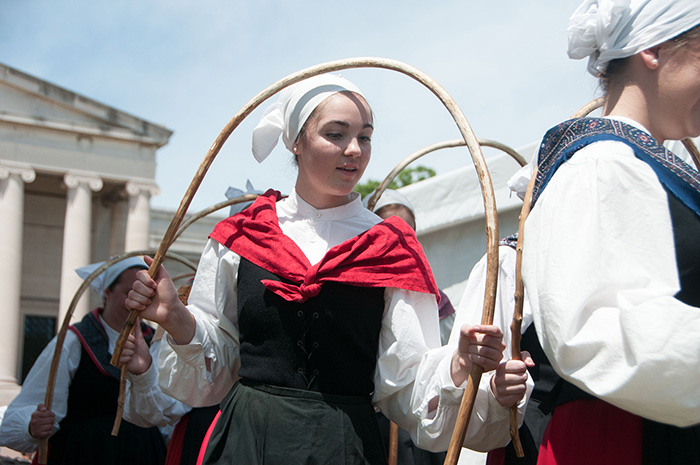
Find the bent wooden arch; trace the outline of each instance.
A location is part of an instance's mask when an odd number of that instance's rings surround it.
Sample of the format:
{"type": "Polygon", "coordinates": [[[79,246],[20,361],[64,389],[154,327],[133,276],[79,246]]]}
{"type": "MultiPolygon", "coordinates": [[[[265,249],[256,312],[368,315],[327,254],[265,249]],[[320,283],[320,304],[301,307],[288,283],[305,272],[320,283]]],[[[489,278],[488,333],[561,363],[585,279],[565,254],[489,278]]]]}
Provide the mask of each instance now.
{"type": "MultiPolygon", "coordinates": [[[[510,327],[511,331],[511,358],[515,360],[521,360],[521,338],[524,298],[524,285],[522,279],[522,252],[525,221],[530,211],[535,181],[537,177],[537,167],[535,166],[531,177],[528,183],[524,200],[519,217],[518,232],[518,238],[516,246],[516,285],[514,297],[515,303],[512,322],[510,327]]],[[[577,118],[584,117],[604,105],[604,98],[600,97],[588,103],[575,112],[572,118],[577,118]]],[[[512,438],[518,437],[519,433],[517,413],[518,415],[517,405],[510,408],[510,424],[509,431],[512,438]]],[[[516,455],[523,458],[524,454],[522,446],[515,442],[514,443],[516,455]]]]}
{"type": "MultiPolygon", "coordinates": [[[[425,147],[411,154],[396,166],[379,185],[371,195],[368,201],[367,207],[371,212],[383,193],[398,175],[402,171],[409,165],[418,159],[428,154],[441,149],[466,146],[464,140],[460,139],[453,139],[436,143],[425,147]]],[[[510,155],[521,167],[526,165],[527,161],[517,151],[506,145],[496,141],[484,139],[478,139],[479,145],[483,147],[490,147],[498,149],[510,155]]]]}
{"type": "MultiPolygon", "coordinates": [[[[71,301],[61,326],[55,338],[57,338],[49,373],[44,403],[49,411],[51,410],[55,388],[57,372],[64,343],[74,310],[83,294],[88,288],[94,279],[111,266],[130,257],[146,255],[152,255],[156,250],[138,250],[117,255],[107,260],[84,279],[80,286],[75,293],[71,301]]],[[[48,456],[48,439],[41,439],[38,456],[38,463],[46,465],[48,456]]],[[[195,270],[196,266],[192,262],[177,254],[169,252],[166,257],[175,260],[195,270]]]]}
{"type": "MultiPolygon", "coordinates": [[[[488,274],[482,323],[492,323],[495,299],[498,259],[498,231],[495,200],[493,188],[487,167],[475,136],[464,115],[450,95],[433,79],[421,71],[409,65],[392,59],[370,57],[368,58],[354,58],[330,62],[307,68],[283,78],[261,92],[250,101],[231,119],[220,133],[205,156],[177,210],[149,270],[150,276],[155,276],[165,252],[172,243],[172,238],[205,174],[226,140],[241,121],[264,101],[284,88],[307,78],[321,74],[353,68],[379,68],[397,71],[410,77],[427,87],[445,106],[455,121],[469,150],[480,180],[485,209],[487,240],[487,266],[488,274]]],[[[454,459],[445,463],[455,463],[465,435],[469,417],[473,408],[473,399],[476,394],[476,387],[483,371],[480,366],[474,364],[468,383],[450,448],[454,459]]],[[[111,363],[117,366],[125,342],[134,325],[137,311],[131,311],[120,336],[111,363]]]]}
{"type": "Polygon", "coordinates": [[[196,213],[184,220],[177,231],[173,236],[171,244],[192,224],[202,218],[210,214],[229,206],[236,204],[255,200],[258,196],[258,194],[244,194],[244,195],[223,201],[210,206],[196,213]]]}

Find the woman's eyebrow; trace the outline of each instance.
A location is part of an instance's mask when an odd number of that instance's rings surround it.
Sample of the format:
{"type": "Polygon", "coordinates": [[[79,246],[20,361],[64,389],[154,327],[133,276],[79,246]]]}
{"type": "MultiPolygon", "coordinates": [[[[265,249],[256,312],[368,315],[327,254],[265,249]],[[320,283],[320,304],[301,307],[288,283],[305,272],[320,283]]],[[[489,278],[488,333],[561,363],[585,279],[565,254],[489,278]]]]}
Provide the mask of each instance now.
{"type": "MultiPolygon", "coordinates": [[[[336,124],[340,125],[344,127],[349,127],[350,125],[348,122],[340,120],[332,120],[325,123],[328,124],[336,124]]],[[[367,123],[363,125],[363,129],[365,128],[369,128],[374,129],[373,125],[371,123],[367,123]]]]}

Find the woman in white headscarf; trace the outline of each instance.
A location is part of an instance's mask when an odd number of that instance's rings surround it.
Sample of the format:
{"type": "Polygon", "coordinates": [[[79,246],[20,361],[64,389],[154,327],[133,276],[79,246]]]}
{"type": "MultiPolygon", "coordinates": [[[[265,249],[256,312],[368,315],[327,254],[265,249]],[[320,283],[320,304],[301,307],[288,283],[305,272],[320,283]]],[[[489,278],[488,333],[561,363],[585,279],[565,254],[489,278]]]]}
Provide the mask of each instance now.
{"type": "MultiPolygon", "coordinates": [[[[124,303],[138,269],[148,269],[141,257],[131,257],[116,263],[97,276],[90,284],[94,291],[103,298],[103,305],[87,314],[66,333],[56,374],[53,402],[50,410],[43,404],[57,338],[53,338],[36,360],[23,383],[21,391],[13,400],[5,414],[0,430],[0,445],[22,452],[31,452],[38,449],[40,440],[49,439],[48,463],[78,465],[84,464],[143,465],[163,464],[165,460],[165,444],[160,430],[152,425],[165,427],[177,421],[186,411],[180,403],[162,393],[157,382],[155,369],[149,365],[151,358],[157,356],[157,344],[152,343],[153,329],[143,324],[137,326],[124,351],[121,361],[127,364],[129,374],[125,408],[125,418],[116,437],[111,434],[118,403],[120,371],[109,363],[121,328],[129,313],[124,303]]],[[[77,269],[76,273],[84,280],[104,263],[100,262],[77,269]]]]}
{"type": "Polygon", "coordinates": [[[700,463],[698,424],[700,420],[700,291],[700,179],[696,170],[665,149],[662,142],[700,135],[700,3],[696,0],[586,0],[570,18],[569,53],[573,59],[589,58],[588,70],[601,80],[605,94],[604,117],[570,120],[550,130],[543,139],[538,158],[538,179],[534,194],[534,207],[525,225],[523,275],[539,339],[553,367],[563,379],[556,391],[555,409],[540,448],[539,464],[642,463],[700,463]]]}
{"type": "MultiPolygon", "coordinates": [[[[287,198],[270,189],[241,212],[221,222],[209,236],[186,308],[179,302],[165,270],[161,268],[155,282],[142,272],[130,295],[130,306],[167,329],[169,345],[160,352],[160,379],[165,391],[193,406],[221,403],[221,414],[208,441],[204,463],[280,464],[299,463],[385,464],[386,460],[372,404],[409,432],[421,447],[446,451],[463,392],[462,385],[473,362],[493,370],[501,359],[501,331],[493,326],[465,327],[458,347],[440,348],[437,305],[438,291],[424,255],[412,229],[396,216],[384,221],[364,208],[358,194],[352,191],[370,161],[373,115],[362,93],[351,83],[337,76],[323,75],[300,82],[281,94],[278,101],[267,110],[253,134],[253,154],[259,162],[268,156],[280,136],[297,161],[298,173],[295,187],[287,198]]],[[[475,420],[466,442],[488,448],[487,420],[475,420]]],[[[478,414],[489,419],[489,409],[505,410],[492,395],[485,394],[478,414]]],[[[525,389],[508,385],[505,396],[525,389]]]]}

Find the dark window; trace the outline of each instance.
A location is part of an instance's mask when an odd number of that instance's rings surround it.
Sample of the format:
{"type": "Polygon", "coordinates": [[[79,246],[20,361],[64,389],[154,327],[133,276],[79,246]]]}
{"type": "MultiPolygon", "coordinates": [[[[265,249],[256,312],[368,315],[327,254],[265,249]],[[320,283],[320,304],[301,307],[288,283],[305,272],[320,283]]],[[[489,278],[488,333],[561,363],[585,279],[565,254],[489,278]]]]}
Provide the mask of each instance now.
{"type": "Polygon", "coordinates": [[[22,360],[22,370],[20,384],[23,382],[38,356],[55,334],[56,322],[56,317],[32,316],[27,315],[25,318],[24,333],[24,344],[22,360]]]}

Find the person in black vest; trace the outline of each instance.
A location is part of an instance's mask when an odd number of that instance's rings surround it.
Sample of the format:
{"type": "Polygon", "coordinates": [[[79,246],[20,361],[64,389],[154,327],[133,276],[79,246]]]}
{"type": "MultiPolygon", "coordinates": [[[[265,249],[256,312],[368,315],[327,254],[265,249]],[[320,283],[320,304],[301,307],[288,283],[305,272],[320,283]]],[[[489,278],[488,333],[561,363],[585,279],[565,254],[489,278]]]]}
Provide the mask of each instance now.
{"type": "Polygon", "coordinates": [[[695,0],[599,1],[587,0],[571,16],[569,30],[569,56],[576,59],[588,58],[588,70],[601,80],[605,96],[603,116],[569,120],[548,131],[540,146],[532,210],[526,222],[524,233],[523,276],[540,344],[556,371],[563,379],[539,452],[539,464],[641,463],[700,463],[700,396],[699,392],[700,318],[700,181],[697,170],[663,147],[665,141],[700,136],[700,3],[695,0]]]}
{"type": "MultiPolygon", "coordinates": [[[[55,337],[46,347],[33,366],[23,384],[21,391],[9,406],[4,418],[0,434],[2,444],[22,452],[29,452],[37,449],[40,439],[49,438],[48,464],[110,464],[119,465],[136,464],[151,465],[165,463],[165,446],[162,435],[158,427],[142,428],[129,422],[129,412],[138,417],[138,411],[151,410],[153,399],[165,398],[163,404],[172,403],[161,391],[154,378],[139,379],[130,383],[141,383],[139,392],[128,390],[125,415],[117,437],[110,435],[117,411],[120,371],[109,363],[119,333],[128,314],[124,303],[137,271],[148,268],[140,257],[133,257],[118,262],[99,275],[91,284],[94,290],[104,298],[104,305],[87,314],[80,322],[70,327],[65,339],[58,370],[52,410],[47,409],[44,402],[49,370],[56,342],[55,337]]],[[[154,331],[144,323],[137,326],[128,348],[122,358],[130,371],[144,371],[136,357],[132,357],[136,350],[148,352],[148,344],[154,331]]],[[[84,279],[103,263],[98,263],[76,270],[84,279]]]]}
{"type": "MultiPolygon", "coordinates": [[[[456,419],[464,385],[472,363],[479,363],[488,371],[497,367],[502,351],[501,330],[493,326],[464,326],[457,346],[441,348],[438,321],[438,292],[431,271],[413,230],[401,219],[393,217],[383,221],[364,207],[354,188],[369,163],[374,116],[362,93],[350,81],[334,75],[322,75],[299,82],[281,93],[278,100],[267,109],[253,134],[253,154],[260,162],[270,154],[280,136],[296,160],[298,171],[295,187],[287,198],[270,189],[243,211],[217,224],[203,252],[187,306],[178,301],[176,290],[163,266],[153,280],[145,273],[138,273],[127,303],[148,319],[160,323],[168,332],[158,363],[164,391],[193,406],[221,403],[221,413],[211,433],[203,463],[281,464],[300,463],[386,464],[386,457],[373,406],[410,433],[420,447],[446,451],[456,419]]],[[[469,430],[480,431],[479,418],[473,418],[469,430]]]]}

